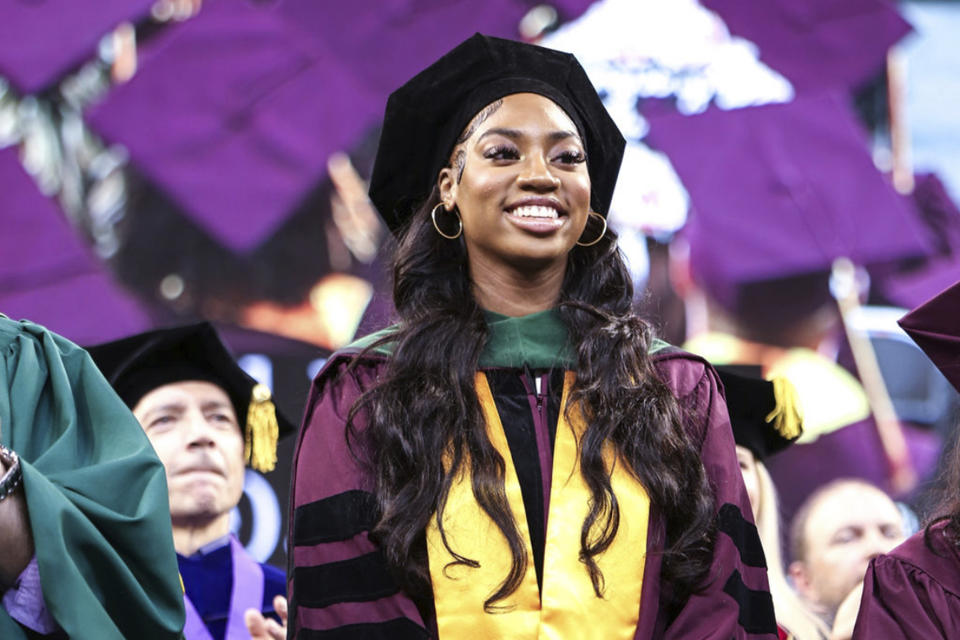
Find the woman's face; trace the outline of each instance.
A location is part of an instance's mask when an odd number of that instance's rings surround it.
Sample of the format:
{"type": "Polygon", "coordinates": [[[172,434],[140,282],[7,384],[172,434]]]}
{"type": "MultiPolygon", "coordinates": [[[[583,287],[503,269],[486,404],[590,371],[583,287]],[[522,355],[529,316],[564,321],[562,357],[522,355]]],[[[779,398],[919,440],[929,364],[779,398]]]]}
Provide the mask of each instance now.
{"type": "Polygon", "coordinates": [[[759,507],[759,474],[756,460],[752,452],[743,446],[736,445],[736,454],[746,490],[752,509],[755,520],[757,520],[759,507]]]}
{"type": "Polygon", "coordinates": [[[583,143],[574,124],[564,111],[548,98],[532,93],[520,93],[507,96],[481,111],[464,133],[465,139],[454,150],[451,166],[440,172],[439,183],[443,203],[450,209],[455,204],[459,210],[463,226],[463,234],[472,268],[482,264],[487,268],[531,271],[565,266],[568,254],[584,231],[590,207],[590,182],[583,143]]]}

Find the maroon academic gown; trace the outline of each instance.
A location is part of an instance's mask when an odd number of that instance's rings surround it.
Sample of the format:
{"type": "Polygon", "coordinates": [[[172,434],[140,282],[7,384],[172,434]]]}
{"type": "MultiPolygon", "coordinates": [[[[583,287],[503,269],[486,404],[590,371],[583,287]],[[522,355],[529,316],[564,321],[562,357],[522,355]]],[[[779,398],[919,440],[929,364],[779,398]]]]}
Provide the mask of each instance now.
{"type": "Polygon", "coordinates": [[[866,574],[860,609],[853,635],[853,640],[896,640],[900,639],[919,640],[951,639],[960,638],[960,550],[944,536],[943,522],[932,526],[926,542],[924,529],[918,532],[888,554],[877,557],[870,564],[866,574]]]}
{"type": "MultiPolygon", "coordinates": [[[[344,439],[345,416],[361,392],[374,384],[386,360],[368,355],[350,372],[346,367],[355,354],[334,355],[313,382],[294,460],[289,548],[290,638],[415,639],[438,637],[432,603],[415,602],[395,585],[378,548],[366,535],[373,523],[371,480],[358,466],[344,439]]],[[[700,358],[672,348],[653,354],[660,376],[687,409],[686,431],[700,447],[703,463],[716,497],[718,531],[708,584],[669,620],[660,602],[670,586],[660,580],[661,556],[665,534],[664,519],[652,507],[636,638],[716,639],[777,637],[763,554],[738,465],[727,411],[715,371],[700,358]]],[[[540,404],[526,385],[531,397],[511,396],[510,385],[524,377],[523,370],[485,369],[509,441],[511,424],[527,406],[532,414],[540,404]]],[[[551,449],[542,445],[542,421],[534,419],[531,440],[522,446],[534,450],[535,477],[542,478],[552,463],[551,449]]],[[[523,488],[528,522],[535,522],[531,509],[543,511],[542,497],[531,480],[523,488]]],[[[543,537],[530,526],[535,555],[542,553],[543,537]]],[[[515,459],[521,453],[509,442],[515,459]]],[[[516,465],[524,485],[522,463],[516,465]]]]}

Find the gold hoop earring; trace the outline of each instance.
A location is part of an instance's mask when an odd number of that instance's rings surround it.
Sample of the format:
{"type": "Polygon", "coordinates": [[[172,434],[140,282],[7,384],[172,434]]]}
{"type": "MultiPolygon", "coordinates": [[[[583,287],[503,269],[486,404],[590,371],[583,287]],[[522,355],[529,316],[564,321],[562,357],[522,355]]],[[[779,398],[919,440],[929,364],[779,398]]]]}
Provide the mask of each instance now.
{"type": "Polygon", "coordinates": [[[441,202],[434,207],[431,213],[431,217],[433,225],[438,234],[447,239],[452,240],[459,238],[462,234],[463,228],[462,220],[459,215],[454,209],[449,212],[456,216],[459,226],[458,230],[455,234],[451,235],[443,232],[437,223],[436,216],[438,210],[445,205],[441,202]]]}
{"type": "Polygon", "coordinates": [[[593,240],[587,243],[580,242],[579,240],[575,243],[579,246],[584,247],[589,247],[594,245],[598,243],[604,236],[607,230],[607,222],[605,217],[598,213],[590,211],[589,216],[594,216],[598,217],[601,221],[603,226],[601,231],[599,235],[593,240]]]}

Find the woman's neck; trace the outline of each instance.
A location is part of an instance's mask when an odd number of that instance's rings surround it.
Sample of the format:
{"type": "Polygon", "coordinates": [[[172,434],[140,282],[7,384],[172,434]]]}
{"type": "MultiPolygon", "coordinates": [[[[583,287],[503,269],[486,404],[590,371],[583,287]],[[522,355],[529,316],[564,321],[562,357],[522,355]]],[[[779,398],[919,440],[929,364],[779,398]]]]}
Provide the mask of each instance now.
{"type": "Polygon", "coordinates": [[[503,269],[501,265],[494,267],[482,261],[471,261],[470,266],[474,295],[481,308],[511,317],[518,317],[546,310],[555,307],[559,298],[565,272],[565,263],[552,265],[544,269],[503,269]]]}

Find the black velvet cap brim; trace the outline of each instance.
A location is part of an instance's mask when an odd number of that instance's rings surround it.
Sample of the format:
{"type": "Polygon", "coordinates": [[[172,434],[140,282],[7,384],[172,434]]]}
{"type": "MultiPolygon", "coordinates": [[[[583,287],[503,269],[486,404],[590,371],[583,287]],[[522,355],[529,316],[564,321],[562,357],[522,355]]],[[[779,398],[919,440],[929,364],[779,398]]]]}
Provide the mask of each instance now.
{"type": "MultiPolygon", "coordinates": [[[[197,324],[156,330],[86,348],[98,367],[124,402],[132,409],[150,391],[164,385],[177,382],[195,380],[210,382],[222,388],[231,399],[241,428],[245,425],[252,392],[257,382],[238,365],[212,325],[203,321],[197,324]]],[[[281,436],[292,433],[295,427],[277,410],[277,417],[281,436]]]]}
{"type": "Polygon", "coordinates": [[[773,383],[760,377],[760,367],[729,365],[716,367],[724,388],[727,406],[730,417],[735,443],[750,450],[757,460],[761,461],[791,445],[800,436],[790,439],[784,438],[766,418],[777,406],[773,383]]]}
{"type": "Polygon", "coordinates": [[[498,99],[516,93],[535,93],[549,98],[564,110],[577,127],[584,143],[591,182],[591,205],[594,211],[605,216],[608,212],[624,149],[625,141],[576,58],[570,54],[524,43],[476,34],[459,45],[391,94],[387,102],[382,133],[370,185],[370,197],[391,230],[397,232],[413,212],[427,197],[436,182],[440,170],[447,165],[457,137],[481,109],[498,99]]]}

